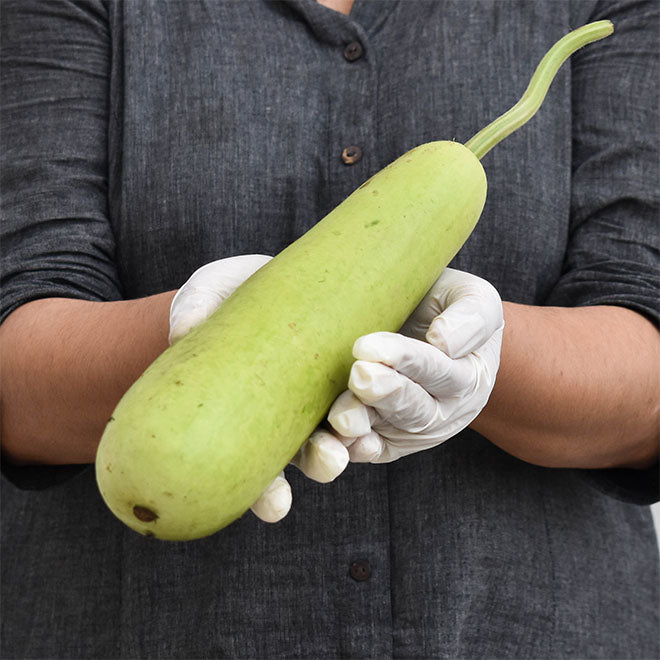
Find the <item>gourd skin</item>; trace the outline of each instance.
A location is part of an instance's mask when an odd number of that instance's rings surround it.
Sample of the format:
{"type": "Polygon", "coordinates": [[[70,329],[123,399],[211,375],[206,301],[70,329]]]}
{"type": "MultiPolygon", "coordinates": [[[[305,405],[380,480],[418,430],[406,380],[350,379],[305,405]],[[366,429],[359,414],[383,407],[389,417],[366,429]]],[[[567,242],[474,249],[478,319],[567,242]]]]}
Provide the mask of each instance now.
{"type": "Polygon", "coordinates": [[[163,353],[125,394],[107,426],[97,452],[96,473],[100,491],[111,510],[135,531],[165,539],[188,540],[212,534],[242,515],[285,466],[321,420],[336,397],[344,389],[352,361],[351,350],[356,338],[374,331],[397,331],[469,236],[482,211],[486,195],[486,177],[479,160],[501,140],[529,120],[538,109],[557,70],[574,51],[613,32],[613,23],[605,19],[580,27],[561,38],[543,57],[520,101],[484,128],[464,145],[453,142],[429,142],[408,152],[366,182],[325,218],[246,281],[222,305],[210,319],[163,353]]]}
{"type": "Polygon", "coordinates": [[[438,141],[416,147],[373,176],[328,215],[241,285],[206,322],[165,351],[144,373],[122,398],[105,430],[96,457],[96,474],[100,492],[113,514],[136,531],[163,539],[188,540],[212,534],[241,516],[285,466],[321,420],[338,394],[346,388],[354,340],[372,331],[397,331],[469,236],[481,213],[486,197],[486,176],[476,155],[457,142],[438,141]]]}

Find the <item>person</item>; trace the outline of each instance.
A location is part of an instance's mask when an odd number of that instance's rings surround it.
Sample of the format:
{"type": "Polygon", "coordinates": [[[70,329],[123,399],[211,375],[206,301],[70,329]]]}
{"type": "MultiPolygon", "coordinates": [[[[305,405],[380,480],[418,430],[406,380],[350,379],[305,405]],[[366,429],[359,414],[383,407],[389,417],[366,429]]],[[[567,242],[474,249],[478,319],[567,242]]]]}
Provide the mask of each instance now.
{"type": "Polygon", "coordinates": [[[559,657],[657,657],[658,591],[657,544],[648,503],[658,500],[657,331],[657,3],[616,0],[502,3],[293,0],[278,2],[134,2],[6,0],[2,8],[2,429],[3,657],[111,658],[422,657],[426,658],[559,657]],[[304,447],[294,466],[250,512],[217,534],[177,544],[144,538],[114,519],[97,492],[92,464],[102,430],[120,396],[155,357],[218,304],[253,271],[305,231],[375,172],[415,145],[436,139],[464,141],[517,100],[546,48],[570,29],[605,17],[615,22],[615,34],[576,53],[559,73],[538,116],[482,159],[490,185],[484,213],[472,235],[401,332],[359,338],[349,390],[335,403],[330,420],[304,447]]]}

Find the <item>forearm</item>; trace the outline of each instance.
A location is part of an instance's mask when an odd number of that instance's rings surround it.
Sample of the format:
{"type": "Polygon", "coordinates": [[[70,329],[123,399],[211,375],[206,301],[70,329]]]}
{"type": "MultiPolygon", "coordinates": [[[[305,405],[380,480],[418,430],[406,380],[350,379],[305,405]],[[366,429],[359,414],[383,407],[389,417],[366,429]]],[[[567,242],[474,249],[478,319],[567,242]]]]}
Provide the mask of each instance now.
{"type": "Polygon", "coordinates": [[[603,467],[648,467],[657,459],[659,426],[658,404],[660,351],[660,337],[655,327],[641,315],[623,308],[608,306],[573,308],[547,308],[504,303],[505,327],[500,368],[492,395],[486,407],[471,426],[505,451],[528,462],[550,467],[598,468],[603,467]]]}
{"type": "Polygon", "coordinates": [[[2,450],[7,459],[22,463],[68,464],[92,462],[105,424],[121,396],[142,372],[167,346],[169,307],[174,291],[132,301],[95,302],[67,299],[42,299],[23,305],[10,315],[0,328],[0,344],[2,420],[2,450]]]}

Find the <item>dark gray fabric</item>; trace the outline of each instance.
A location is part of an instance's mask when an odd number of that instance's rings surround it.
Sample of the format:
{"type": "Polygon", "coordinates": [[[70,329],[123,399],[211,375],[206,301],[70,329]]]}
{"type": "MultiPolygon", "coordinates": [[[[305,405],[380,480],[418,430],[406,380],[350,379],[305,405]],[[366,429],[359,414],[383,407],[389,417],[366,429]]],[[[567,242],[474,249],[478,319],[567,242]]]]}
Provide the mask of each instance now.
{"type": "MultiPolygon", "coordinates": [[[[622,304],[657,320],[657,3],[577,1],[357,2],[350,18],[310,2],[71,2],[2,3],[2,318],[23,302],[47,295],[102,300],[139,297],[179,286],[195,268],[210,260],[247,252],[275,253],[296,238],[374,172],[413,145],[435,139],[464,140],[516,101],[545,49],[569,29],[598,18],[612,18],[616,35],[581,52],[560,72],[538,117],[484,158],[490,191],[483,218],[453,265],[491,280],[506,300],[535,304],[622,304]],[[363,160],[347,168],[339,156],[348,144],[362,147],[363,160]],[[364,57],[350,63],[342,56],[345,45],[355,39],[364,46],[364,57]]],[[[334,484],[318,485],[288,469],[294,492],[294,510],[278,525],[265,525],[249,515],[211,538],[178,544],[147,540],[124,528],[103,506],[90,467],[54,486],[52,474],[6,470],[16,485],[46,490],[23,490],[2,479],[3,658],[419,657],[458,658],[649,658],[658,656],[658,554],[649,508],[631,504],[657,499],[657,474],[548,470],[517,461],[469,430],[440,447],[384,466],[352,465],[334,484]],[[358,558],[370,561],[372,577],[357,583],[348,568],[358,558]]]]}

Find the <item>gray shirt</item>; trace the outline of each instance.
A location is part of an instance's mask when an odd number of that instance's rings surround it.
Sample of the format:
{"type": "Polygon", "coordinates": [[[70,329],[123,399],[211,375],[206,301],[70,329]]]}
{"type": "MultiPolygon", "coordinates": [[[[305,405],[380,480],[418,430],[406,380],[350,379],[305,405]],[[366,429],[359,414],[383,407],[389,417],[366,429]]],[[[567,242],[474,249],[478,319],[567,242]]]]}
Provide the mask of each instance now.
{"type": "MultiPolygon", "coordinates": [[[[614,20],[616,34],[579,52],[559,73],[538,116],[483,159],[490,191],[481,222],[452,265],[489,279],[507,301],[543,305],[620,304],[657,319],[657,102],[658,4],[617,1],[357,1],[349,18],[308,0],[72,2],[23,2],[2,4],[2,317],[29,300],[53,295],[103,301],[139,297],[174,288],[205,262],[240,253],[278,253],[377,170],[411,147],[437,138],[463,141],[517,101],[546,48],[570,29],[600,17],[614,20]],[[357,145],[362,159],[347,166],[340,154],[357,145]]],[[[316,484],[289,468],[295,506],[283,522],[267,526],[249,514],[216,535],[195,542],[173,543],[144,539],[115,520],[99,498],[92,468],[20,468],[3,463],[2,496],[3,657],[112,658],[418,657],[439,658],[547,657],[646,658],[658,656],[658,556],[648,503],[657,498],[657,471],[544,469],[516,460],[470,430],[439,447],[386,465],[352,465],[333,484],[316,484]]]]}

